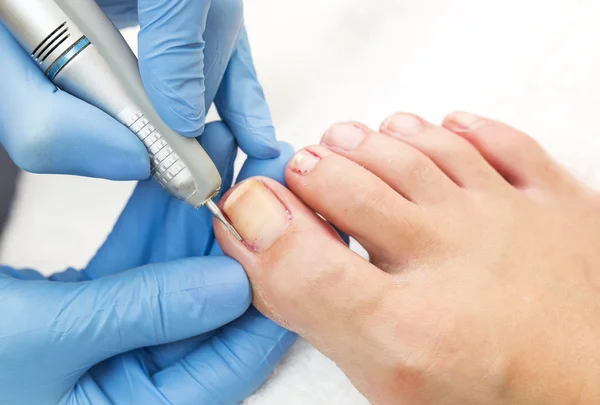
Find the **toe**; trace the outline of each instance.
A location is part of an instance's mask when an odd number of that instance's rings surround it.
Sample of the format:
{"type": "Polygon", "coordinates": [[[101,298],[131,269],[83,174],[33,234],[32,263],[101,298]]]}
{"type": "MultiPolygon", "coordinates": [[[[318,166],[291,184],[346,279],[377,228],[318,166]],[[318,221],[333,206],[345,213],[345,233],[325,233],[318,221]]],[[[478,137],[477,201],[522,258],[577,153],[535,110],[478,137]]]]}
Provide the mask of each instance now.
{"type": "Polygon", "coordinates": [[[337,153],[359,164],[374,174],[407,199],[420,204],[437,203],[444,201],[460,190],[428,157],[413,147],[392,137],[374,131],[359,123],[341,123],[333,126],[326,132],[321,142],[337,153]]]}
{"type": "Polygon", "coordinates": [[[299,151],[291,161],[286,171],[286,181],[288,186],[301,200],[335,226],[361,243],[380,267],[389,267],[385,264],[396,264],[401,267],[406,264],[406,260],[413,255],[430,235],[429,228],[423,209],[400,195],[385,182],[368,170],[356,163],[323,146],[315,146],[299,151]]]}
{"type": "Polygon", "coordinates": [[[327,336],[342,341],[355,334],[347,320],[365,308],[376,306],[390,277],[347,248],[330,225],[320,218],[287,189],[278,183],[266,178],[253,178],[242,183],[230,191],[221,202],[224,211],[246,242],[241,244],[219,223],[215,223],[215,233],[224,252],[239,261],[246,271],[253,287],[254,303],[261,311],[280,324],[306,336],[327,336]],[[331,317],[331,310],[336,310],[337,316],[331,317]]]}
{"type": "Polygon", "coordinates": [[[470,143],[446,129],[431,124],[412,114],[398,113],[389,117],[381,126],[381,131],[414,147],[430,158],[440,169],[458,185],[465,188],[485,188],[495,185],[504,184],[503,180],[470,143]]]}
{"type": "Polygon", "coordinates": [[[565,172],[557,163],[552,160],[537,142],[526,134],[497,121],[487,119],[463,112],[455,112],[446,117],[443,126],[464,138],[473,145],[488,162],[509,182],[517,188],[540,187],[554,183],[559,179],[565,179],[565,172]]]}

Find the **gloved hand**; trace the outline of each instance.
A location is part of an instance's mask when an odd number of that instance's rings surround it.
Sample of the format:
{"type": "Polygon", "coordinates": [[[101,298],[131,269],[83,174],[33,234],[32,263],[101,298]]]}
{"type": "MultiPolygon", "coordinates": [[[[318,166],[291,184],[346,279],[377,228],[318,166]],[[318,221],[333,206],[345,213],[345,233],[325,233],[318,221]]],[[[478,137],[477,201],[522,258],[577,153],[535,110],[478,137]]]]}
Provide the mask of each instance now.
{"type": "MultiPolygon", "coordinates": [[[[129,405],[133,404],[154,405],[226,405],[239,403],[262,383],[295,340],[295,335],[269,321],[252,308],[247,310],[251,300],[251,291],[243,269],[234,260],[224,257],[213,235],[211,214],[204,208],[196,210],[172,198],[153,181],[149,180],[139,184],[110,236],[84,271],[69,270],[45,280],[38,272],[0,269],[0,404],[21,405],[129,405]]],[[[226,188],[230,187],[237,147],[234,137],[223,123],[208,124],[201,143],[218,165],[226,188]]],[[[267,175],[283,182],[283,169],[292,152],[290,146],[282,145],[282,156],[271,160],[247,159],[240,176],[267,175]]]]}
{"type": "MultiPolygon", "coordinates": [[[[250,156],[256,158],[273,158],[279,153],[267,105],[255,72],[243,23],[242,0],[99,0],[100,4],[118,26],[133,25],[139,20],[141,31],[139,35],[139,63],[143,81],[152,102],[164,121],[182,135],[196,137],[202,134],[207,110],[214,100],[221,116],[233,133],[242,149],[250,156]]],[[[15,162],[24,170],[40,173],[74,174],[118,180],[146,179],[149,175],[149,162],[146,150],[134,134],[101,111],[63,92],[56,92],[55,87],[0,23],[0,48],[3,52],[0,67],[0,93],[7,102],[0,103],[0,141],[15,162]]]]}

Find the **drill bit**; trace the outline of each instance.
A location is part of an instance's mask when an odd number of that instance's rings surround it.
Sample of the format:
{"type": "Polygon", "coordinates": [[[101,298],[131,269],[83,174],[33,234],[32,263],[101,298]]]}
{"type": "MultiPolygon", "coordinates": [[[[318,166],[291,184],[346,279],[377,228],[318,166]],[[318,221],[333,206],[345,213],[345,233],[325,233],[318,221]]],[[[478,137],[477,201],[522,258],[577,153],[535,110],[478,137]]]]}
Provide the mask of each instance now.
{"type": "Polygon", "coordinates": [[[243,238],[239,234],[225,216],[221,210],[212,200],[208,200],[205,205],[214,216],[223,224],[238,241],[242,242],[243,238]]]}

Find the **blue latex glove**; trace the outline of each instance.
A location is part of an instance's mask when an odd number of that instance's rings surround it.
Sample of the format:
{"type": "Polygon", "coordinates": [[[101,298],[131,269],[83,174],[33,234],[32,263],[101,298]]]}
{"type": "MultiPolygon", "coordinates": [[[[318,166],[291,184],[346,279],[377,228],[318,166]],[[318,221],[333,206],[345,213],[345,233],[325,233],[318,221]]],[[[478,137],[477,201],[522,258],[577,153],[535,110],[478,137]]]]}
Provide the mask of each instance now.
{"type": "MultiPolygon", "coordinates": [[[[254,70],[247,38],[243,26],[242,0],[102,0],[98,2],[120,27],[140,22],[139,47],[140,69],[145,87],[155,107],[166,123],[183,135],[197,137],[203,132],[206,112],[214,100],[223,120],[230,127],[240,146],[249,156],[257,158],[274,158],[279,152],[266,102],[254,70]]],[[[0,68],[0,92],[4,101],[0,103],[0,141],[15,162],[24,170],[40,173],[74,174],[118,180],[146,179],[149,175],[149,162],[146,150],[133,133],[99,110],[63,92],[56,92],[55,87],[0,23],[0,49],[2,53],[0,68]]]]}
{"type": "MultiPolygon", "coordinates": [[[[234,260],[224,257],[214,238],[210,213],[204,208],[196,210],[170,197],[151,180],[139,184],[110,236],[85,270],[60,273],[47,280],[35,271],[16,271],[5,267],[0,272],[0,404],[69,405],[189,405],[237,404],[254,391],[267,377],[294,341],[295,335],[278,326],[250,308],[251,290],[243,269],[234,260]]],[[[231,183],[237,146],[234,137],[223,123],[208,124],[201,143],[218,164],[227,188],[231,183]]],[[[288,145],[282,145],[282,156],[271,160],[247,159],[240,176],[266,175],[283,182],[283,167],[293,152],[288,145]]]]}

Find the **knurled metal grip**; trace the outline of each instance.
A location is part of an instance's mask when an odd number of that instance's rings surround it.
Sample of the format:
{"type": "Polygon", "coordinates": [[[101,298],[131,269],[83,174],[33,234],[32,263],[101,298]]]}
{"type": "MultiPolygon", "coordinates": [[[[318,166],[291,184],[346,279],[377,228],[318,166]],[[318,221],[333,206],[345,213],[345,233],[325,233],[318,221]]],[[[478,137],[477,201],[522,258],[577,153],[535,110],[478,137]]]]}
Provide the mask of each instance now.
{"type": "Polygon", "coordinates": [[[154,108],[146,93],[139,71],[137,59],[119,32],[106,16],[94,0],[0,0],[0,19],[40,68],[58,88],[100,109],[130,129],[144,144],[149,154],[152,176],[172,195],[196,207],[203,205],[219,191],[221,184],[221,178],[213,162],[196,140],[179,135],[164,122],[154,108]]]}
{"type": "Polygon", "coordinates": [[[159,132],[141,112],[137,112],[129,116],[125,121],[125,124],[131,131],[135,133],[144,144],[149,154],[151,165],[151,171],[153,178],[164,187],[181,172],[186,169],[186,166],[181,160],[177,153],[169,145],[159,132]]]}

